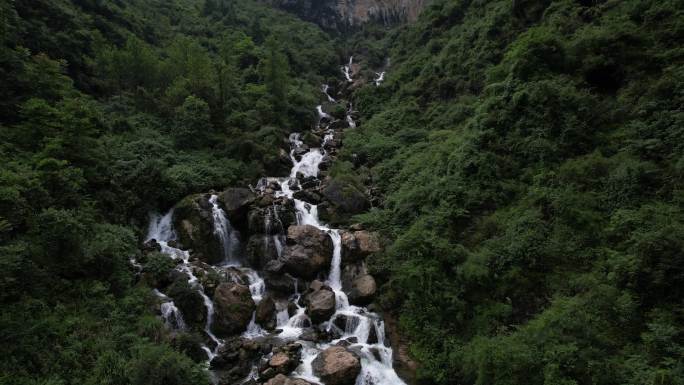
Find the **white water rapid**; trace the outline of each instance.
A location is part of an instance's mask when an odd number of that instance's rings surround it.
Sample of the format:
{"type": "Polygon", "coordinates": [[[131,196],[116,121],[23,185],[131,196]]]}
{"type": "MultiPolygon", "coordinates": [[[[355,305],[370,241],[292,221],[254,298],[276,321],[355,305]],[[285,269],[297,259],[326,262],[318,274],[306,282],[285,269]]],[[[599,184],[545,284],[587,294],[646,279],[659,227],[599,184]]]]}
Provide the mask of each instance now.
{"type": "MultiPolygon", "coordinates": [[[[172,258],[180,259],[183,262],[178,265],[177,270],[187,274],[190,286],[197,289],[198,293],[202,296],[204,304],[207,310],[207,319],[204,330],[215,346],[213,349],[206,345],[201,346],[207,354],[209,363],[215,356],[217,351],[222,344],[221,340],[215,336],[211,330],[211,326],[213,321],[214,310],[213,303],[209,297],[204,293],[204,289],[198,280],[194,273],[191,265],[189,252],[184,250],[169,246],[169,242],[176,240],[176,234],[173,228],[172,220],[174,211],[172,208],[168,213],[163,216],[157,215],[152,215],[146,241],[156,240],[161,247],[161,252],[168,255],[172,258]]],[[[166,296],[157,291],[158,295],[166,296]]],[[[181,312],[176,308],[177,314],[181,312]]]]}
{"type": "Polygon", "coordinates": [[[331,96],[330,97],[329,90],[330,89],[329,85],[325,84],[322,87],[322,91],[327,98],[329,102],[334,103],[337,101],[331,96]]]}
{"type": "Polygon", "coordinates": [[[351,71],[352,73],[353,57],[352,55],[349,59],[349,60],[348,64],[342,67],[342,71],[344,75],[346,80],[349,82],[353,82],[352,76],[351,71]]]}
{"type": "Polygon", "coordinates": [[[239,251],[239,233],[233,229],[224,212],[218,204],[218,196],[214,194],[210,197],[209,201],[212,205],[212,212],[214,224],[214,234],[218,237],[221,242],[224,260],[223,261],[224,265],[238,265],[237,254],[239,251]]]}
{"type": "Polygon", "coordinates": [[[374,80],[375,85],[378,86],[384,81],[385,76],[386,72],[385,71],[381,71],[383,72],[376,73],[376,77],[374,80]]]}
{"type": "MultiPolygon", "coordinates": [[[[267,177],[258,182],[257,189],[263,192],[267,186],[277,183],[280,189],[275,191],[275,197],[293,201],[298,224],[313,226],[327,233],[333,243],[333,255],[325,283],[335,292],[336,310],[332,317],[321,326],[338,338],[325,342],[314,342],[300,338],[312,325],[300,300],[306,288],[298,288],[295,280],[295,293],[286,301],[276,301],[276,332],[265,331],[255,320],[256,311],[252,316],[249,325],[241,337],[253,340],[276,338],[289,342],[297,342],[302,345],[301,363],[291,375],[318,384],[323,384],[313,371],[312,363],[318,354],[329,347],[342,343],[360,356],[361,372],[357,378],[356,385],[405,385],[393,369],[392,350],[386,338],[382,318],[364,307],[351,305],[342,287],[342,241],[340,231],[330,227],[319,219],[317,206],[294,198],[295,192],[302,189],[303,180],[317,181],[320,165],[328,155],[327,149],[335,137],[335,130],[330,127],[334,120],[320,105],[316,107],[319,119],[317,128],[325,133],[319,148],[308,148],[303,142],[299,133],[292,133],[289,138],[292,167],[288,177],[267,177]]],[[[213,304],[195,275],[189,252],[170,246],[177,237],[172,225],[173,209],[163,216],[152,215],[147,240],[155,239],[161,246],[161,251],[175,259],[181,259],[177,269],[187,274],[189,284],[199,290],[207,310],[207,321],[204,329],[213,347],[203,346],[211,362],[224,342],[211,333],[214,311],[213,304]]],[[[211,204],[215,235],[223,245],[224,261],[214,269],[238,268],[248,280],[251,297],[257,305],[266,298],[267,292],[264,280],[256,271],[241,265],[241,259],[238,232],[233,229],[227,216],[218,203],[218,196],[212,195],[209,200],[211,204]]],[[[279,258],[282,253],[285,229],[279,217],[276,205],[266,210],[264,221],[264,233],[272,238],[279,258]],[[279,229],[279,234],[273,234],[272,229],[279,229]]],[[[179,310],[170,298],[160,292],[155,291],[161,300],[162,317],[169,327],[180,330],[186,328],[179,310]]],[[[346,81],[351,82],[353,56],[342,70],[346,81]]],[[[349,103],[346,119],[350,128],[356,127],[351,103],[349,103]]],[[[245,381],[259,378],[259,368],[257,363],[245,381]]],[[[328,93],[329,87],[325,84],[321,89],[331,104],[336,102],[328,93]]],[[[384,79],[384,71],[375,81],[376,86],[384,79]]]]}

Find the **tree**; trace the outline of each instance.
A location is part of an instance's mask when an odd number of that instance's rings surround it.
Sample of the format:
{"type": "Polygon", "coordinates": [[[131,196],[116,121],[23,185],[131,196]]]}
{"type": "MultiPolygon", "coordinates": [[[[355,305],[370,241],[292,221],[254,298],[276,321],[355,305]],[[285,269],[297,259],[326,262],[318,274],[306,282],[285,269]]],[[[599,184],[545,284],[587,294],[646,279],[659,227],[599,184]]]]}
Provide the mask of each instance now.
{"type": "Polygon", "coordinates": [[[204,147],[210,144],[211,123],[208,104],[203,100],[191,94],[185,99],[184,103],[175,110],[176,123],[175,126],[175,133],[176,142],[179,147],[188,149],[204,147]]]}
{"type": "Polygon", "coordinates": [[[265,44],[266,52],[261,64],[263,78],[269,94],[269,99],[271,104],[274,122],[281,123],[285,120],[288,104],[286,99],[289,82],[289,65],[286,57],[282,52],[276,39],[270,35],[265,44]]]}

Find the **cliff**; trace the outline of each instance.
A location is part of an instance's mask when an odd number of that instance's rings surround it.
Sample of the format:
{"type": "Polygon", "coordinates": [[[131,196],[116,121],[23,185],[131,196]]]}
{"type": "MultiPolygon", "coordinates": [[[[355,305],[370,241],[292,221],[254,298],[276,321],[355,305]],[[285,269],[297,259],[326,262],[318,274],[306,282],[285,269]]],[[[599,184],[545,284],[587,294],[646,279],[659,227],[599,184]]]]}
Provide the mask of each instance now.
{"type": "Polygon", "coordinates": [[[264,0],[272,5],[293,13],[308,21],[314,22],[327,29],[344,30],[371,21],[390,24],[415,21],[428,0],[264,0]]]}

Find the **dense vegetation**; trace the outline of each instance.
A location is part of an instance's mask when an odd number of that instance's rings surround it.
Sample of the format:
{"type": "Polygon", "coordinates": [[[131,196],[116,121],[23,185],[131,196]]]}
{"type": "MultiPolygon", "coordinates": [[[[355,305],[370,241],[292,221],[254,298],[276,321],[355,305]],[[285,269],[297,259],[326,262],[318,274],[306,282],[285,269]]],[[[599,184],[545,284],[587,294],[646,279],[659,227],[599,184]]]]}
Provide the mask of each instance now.
{"type": "Polygon", "coordinates": [[[0,0],[0,272],[0,384],[207,384],[205,371],[185,354],[191,336],[169,336],[154,313],[154,299],[149,290],[135,285],[129,258],[136,257],[138,240],[146,224],[148,211],[165,209],[186,194],[250,180],[268,169],[280,168],[279,150],[287,129],[311,125],[319,77],[337,70],[331,40],[316,27],[250,1],[132,0],[106,1],[88,0],[0,0]]]}
{"type": "Polygon", "coordinates": [[[404,330],[412,340],[411,350],[422,366],[418,375],[424,382],[438,384],[563,384],[684,384],[684,352],[684,132],[684,3],[678,0],[572,1],[503,1],[435,0],[416,23],[373,43],[365,34],[355,42],[374,58],[389,54],[393,63],[383,87],[368,86],[358,91],[356,104],[366,119],[359,129],[347,131],[344,150],[348,174],[380,189],[382,205],[359,219],[385,232],[391,242],[383,256],[375,259],[373,269],[384,280],[382,306],[399,315],[404,330]]]}
{"type": "MultiPolygon", "coordinates": [[[[411,340],[411,353],[420,364],[418,379],[425,384],[525,385],[684,385],[684,50],[684,3],[680,0],[433,0],[417,23],[389,31],[370,25],[349,39],[350,52],[362,54],[366,70],[393,63],[381,87],[370,84],[355,91],[354,106],[363,115],[358,129],[349,129],[331,175],[372,189],[377,207],[355,219],[386,234],[387,250],[372,259],[372,270],[382,285],[381,307],[399,317],[402,332],[411,340]]],[[[286,133],[313,123],[312,107],[324,77],[339,75],[332,39],[314,26],[250,0],[13,0],[0,0],[0,347],[0,383],[9,385],[108,384],[205,384],[208,380],[192,344],[197,335],[170,335],[155,315],[155,298],[135,278],[129,259],[136,256],[149,211],[165,209],[189,193],[251,182],[258,176],[284,174],[280,153],[286,133]]],[[[145,267],[150,273],[171,269],[166,258],[151,257],[145,267]]]]}

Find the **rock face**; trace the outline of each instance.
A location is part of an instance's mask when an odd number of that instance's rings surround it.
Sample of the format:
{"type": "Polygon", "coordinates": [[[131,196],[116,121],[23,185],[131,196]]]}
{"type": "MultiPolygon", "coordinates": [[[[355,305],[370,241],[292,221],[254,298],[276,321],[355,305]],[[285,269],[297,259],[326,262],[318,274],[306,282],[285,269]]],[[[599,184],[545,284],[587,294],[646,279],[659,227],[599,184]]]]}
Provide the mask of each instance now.
{"type": "Polygon", "coordinates": [[[244,331],[248,325],[256,306],[251,296],[249,288],[246,286],[234,283],[222,283],[216,289],[214,295],[215,313],[213,327],[213,331],[219,336],[226,336],[238,334],[244,331]]]}
{"type": "Polygon", "coordinates": [[[306,311],[313,323],[316,324],[327,321],[334,313],[336,308],[336,302],[335,295],[332,289],[326,286],[324,286],[308,294],[305,299],[307,307],[306,311]]]}
{"type": "Polygon", "coordinates": [[[230,188],[218,194],[219,201],[222,207],[233,224],[241,230],[245,228],[246,218],[250,205],[255,201],[256,197],[248,188],[230,188]]]}
{"type": "Polygon", "coordinates": [[[212,205],[209,201],[210,196],[206,194],[188,196],[176,205],[173,217],[173,222],[181,244],[186,248],[192,249],[195,256],[202,261],[209,263],[217,263],[223,260],[224,256],[222,246],[220,240],[214,235],[214,222],[212,212],[212,205]]]}
{"type": "Polygon", "coordinates": [[[329,268],[330,262],[332,258],[333,248],[332,241],[327,233],[313,226],[307,225],[302,226],[290,226],[288,230],[287,241],[287,246],[284,248],[282,258],[285,270],[292,275],[306,279],[314,279],[319,272],[329,268]]]}
{"type": "Polygon", "coordinates": [[[317,376],[327,385],[354,385],[361,370],[361,366],[359,358],[357,354],[341,346],[335,346],[327,349],[322,352],[313,360],[312,364],[313,372],[317,376]]]}
{"type": "Polygon", "coordinates": [[[282,374],[278,374],[278,375],[264,384],[266,385],[313,385],[313,384],[305,380],[297,378],[298,379],[289,378],[282,374]]]}
{"type": "Polygon", "coordinates": [[[211,369],[214,370],[219,380],[219,384],[228,384],[241,383],[251,370],[254,361],[259,355],[259,345],[252,341],[239,337],[232,337],[225,340],[223,345],[219,350],[210,364],[211,369]]]}
{"type": "Polygon", "coordinates": [[[352,284],[352,288],[348,296],[350,304],[356,305],[363,306],[367,305],[372,302],[374,296],[377,289],[376,283],[374,279],[371,275],[364,275],[355,279],[352,284]]]}
{"type": "Polygon", "coordinates": [[[302,345],[298,343],[290,343],[281,347],[274,349],[273,354],[265,366],[262,366],[260,373],[260,378],[263,380],[269,380],[280,375],[287,375],[293,371],[301,363],[301,353],[302,345]]]}
{"type": "Polygon", "coordinates": [[[269,262],[278,259],[278,246],[276,242],[280,242],[280,239],[276,240],[275,236],[260,234],[255,234],[250,237],[246,249],[246,253],[249,264],[254,268],[261,269],[265,267],[269,262]]]}
{"type": "Polygon", "coordinates": [[[304,283],[300,279],[296,278],[285,272],[285,266],[282,260],[273,260],[266,265],[264,269],[264,276],[263,276],[267,289],[274,292],[288,296],[295,293],[300,289],[304,287],[304,283]]]}
{"type": "Polygon", "coordinates": [[[359,231],[345,231],[341,232],[342,248],[342,257],[345,264],[357,261],[365,258],[371,254],[381,251],[381,245],[378,233],[361,230],[359,231]]]}
{"type": "Polygon", "coordinates": [[[251,233],[259,234],[269,234],[271,235],[284,232],[288,227],[296,222],[296,215],[291,200],[284,204],[283,203],[275,204],[272,202],[265,207],[260,207],[251,209],[248,214],[248,228],[251,233]]]}
{"type": "Polygon", "coordinates": [[[386,24],[416,20],[419,14],[426,4],[427,0],[262,0],[296,14],[304,19],[318,24],[326,29],[343,30],[371,21],[376,21],[386,24]]]}
{"type": "Polygon", "coordinates": [[[323,195],[331,204],[337,216],[347,216],[361,213],[369,208],[369,202],[365,194],[357,189],[354,185],[333,179],[327,182],[325,186],[321,191],[323,195]]]}
{"type": "Polygon", "coordinates": [[[269,296],[264,297],[256,307],[255,320],[257,323],[266,329],[271,330],[275,328],[276,320],[276,309],[274,300],[269,296]]]}

